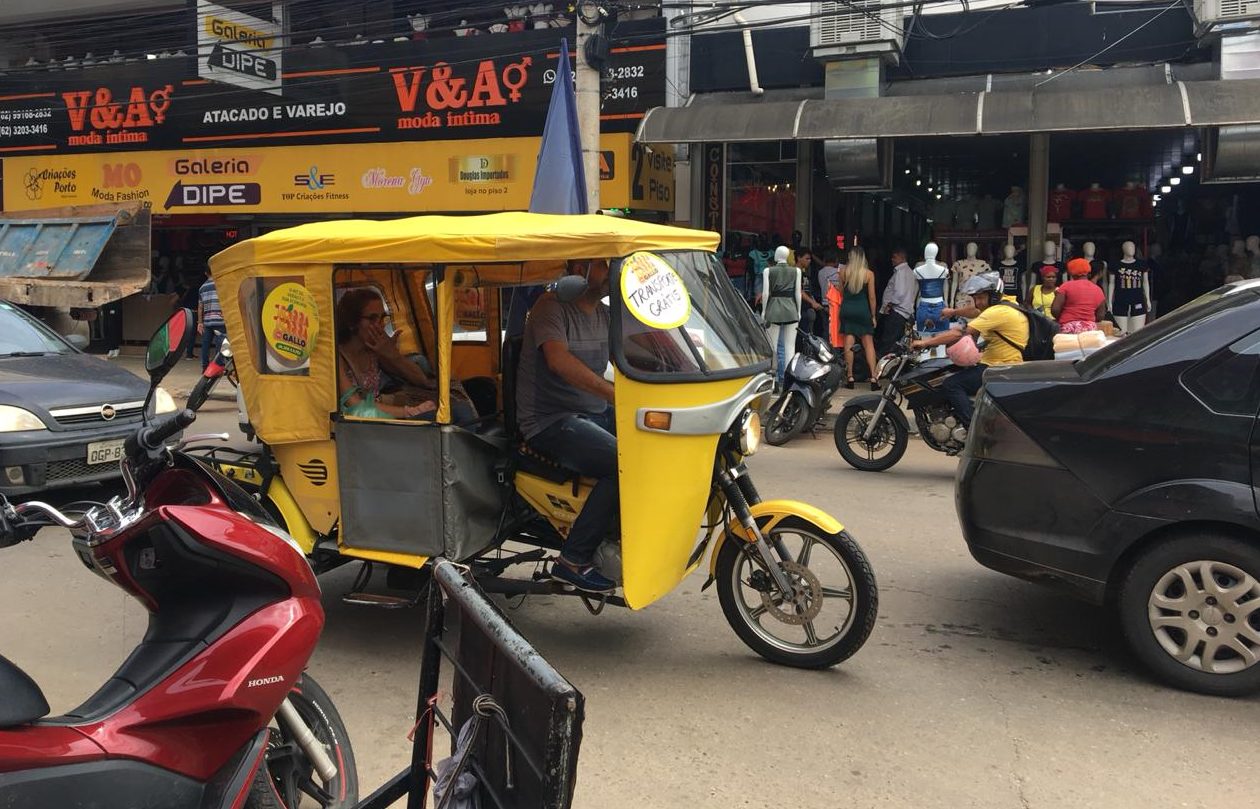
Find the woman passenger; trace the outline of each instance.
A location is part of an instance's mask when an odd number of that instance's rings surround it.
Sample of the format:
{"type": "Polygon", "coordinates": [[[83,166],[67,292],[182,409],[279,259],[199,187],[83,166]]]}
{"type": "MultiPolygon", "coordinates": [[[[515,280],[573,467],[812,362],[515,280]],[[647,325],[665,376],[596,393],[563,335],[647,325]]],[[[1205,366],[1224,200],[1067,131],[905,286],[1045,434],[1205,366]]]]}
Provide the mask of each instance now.
{"type": "Polygon", "coordinates": [[[337,342],[339,358],[338,367],[338,389],[341,412],[367,401],[372,402],[379,411],[391,418],[412,418],[434,413],[436,406],[432,400],[413,405],[400,406],[385,404],[379,401],[383,384],[382,367],[395,377],[421,387],[435,387],[433,381],[414,363],[403,357],[396,344],[396,334],[393,338],[385,332],[386,311],[382,299],[373,289],[361,288],[347,291],[336,305],[337,342]]]}

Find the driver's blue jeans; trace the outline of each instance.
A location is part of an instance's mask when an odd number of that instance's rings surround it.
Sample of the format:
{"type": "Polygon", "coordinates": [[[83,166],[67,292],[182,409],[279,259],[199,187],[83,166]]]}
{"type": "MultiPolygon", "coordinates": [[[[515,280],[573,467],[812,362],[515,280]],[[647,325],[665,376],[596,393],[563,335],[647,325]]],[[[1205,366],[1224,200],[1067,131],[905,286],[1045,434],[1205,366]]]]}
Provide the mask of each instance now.
{"type": "Polygon", "coordinates": [[[579,565],[589,564],[602,541],[611,533],[618,519],[619,500],[614,412],[611,406],[600,415],[568,415],[528,440],[528,445],[565,467],[597,481],[575,521],[563,546],[562,555],[569,562],[579,565]]]}
{"type": "Polygon", "coordinates": [[[988,365],[978,364],[972,367],[962,368],[955,372],[940,385],[941,394],[949,401],[960,422],[969,428],[974,408],[973,397],[977,394],[983,384],[983,374],[988,365]]]}

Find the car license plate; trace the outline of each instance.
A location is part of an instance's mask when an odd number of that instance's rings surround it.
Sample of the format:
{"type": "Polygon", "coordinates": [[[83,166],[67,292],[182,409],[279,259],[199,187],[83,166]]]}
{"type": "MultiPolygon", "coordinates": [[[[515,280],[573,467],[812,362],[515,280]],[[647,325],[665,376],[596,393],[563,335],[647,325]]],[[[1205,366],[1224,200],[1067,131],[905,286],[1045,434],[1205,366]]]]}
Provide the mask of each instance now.
{"type": "Polygon", "coordinates": [[[125,439],[111,440],[91,443],[87,445],[87,464],[92,465],[118,462],[123,458],[125,439]]]}

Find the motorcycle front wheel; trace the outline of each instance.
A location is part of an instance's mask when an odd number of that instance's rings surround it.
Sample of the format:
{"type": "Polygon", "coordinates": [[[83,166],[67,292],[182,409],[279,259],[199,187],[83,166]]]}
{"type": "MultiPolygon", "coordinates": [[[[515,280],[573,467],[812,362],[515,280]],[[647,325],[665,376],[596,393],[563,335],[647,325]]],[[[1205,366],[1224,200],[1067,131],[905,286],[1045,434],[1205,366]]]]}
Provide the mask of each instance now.
{"type": "Polygon", "coordinates": [[[324,809],[349,809],[358,803],[358,778],[354,756],[344,723],[328,695],[308,674],[303,674],[288,697],[298,714],[337,768],[337,773],[329,782],[322,779],[306,753],[282,722],[273,723],[264,766],[259,767],[244,809],[304,809],[309,806],[324,809]]]}
{"type": "Polygon", "coordinates": [[[869,439],[863,436],[875,413],[875,406],[845,408],[837,417],[834,428],[835,445],[842,458],[854,468],[864,471],[884,471],[892,467],[903,457],[908,445],[909,435],[905,425],[889,413],[887,409],[896,406],[890,402],[886,407],[869,439]]]}
{"type": "Polygon", "coordinates": [[[757,549],[735,536],[728,537],[718,553],[715,574],[720,604],[729,625],[747,646],[768,661],[793,667],[817,669],[837,665],[858,651],[869,637],[877,617],[878,595],[874,571],[862,550],[845,530],[832,535],[803,517],[787,517],[773,527],[766,538],[774,545],[784,547],[791,559],[777,561],[802,598],[795,603],[784,600],[757,549]]]}
{"type": "Polygon", "coordinates": [[[768,410],[765,427],[765,441],[772,446],[781,446],[787,442],[804,428],[809,409],[801,394],[794,391],[788,391],[768,410]]]}
{"type": "Polygon", "coordinates": [[[213,389],[218,381],[218,377],[207,377],[203,375],[198,380],[191,392],[186,403],[186,408],[194,411],[198,411],[206,401],[210,393],[213,389]]]}

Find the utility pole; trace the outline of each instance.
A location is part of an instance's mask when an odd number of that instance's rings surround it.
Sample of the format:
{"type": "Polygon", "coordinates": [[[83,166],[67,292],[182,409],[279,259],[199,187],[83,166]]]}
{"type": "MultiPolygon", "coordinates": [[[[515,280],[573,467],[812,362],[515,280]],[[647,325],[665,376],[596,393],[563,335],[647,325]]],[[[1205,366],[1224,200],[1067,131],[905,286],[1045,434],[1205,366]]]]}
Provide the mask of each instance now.
{"type": "Polygon", "coordinates": [[[575,70],[577,113],[586,185],[587,207],[590,214],[600,211],[600,167],[599,163],[601,91],[600,84],[602,65],[593,66],[587,62],[588,44],[594,38],[602,38],[604,18],[607,12],[597,1],[585,0],[576,7],[577,27],[575,70]]]}

